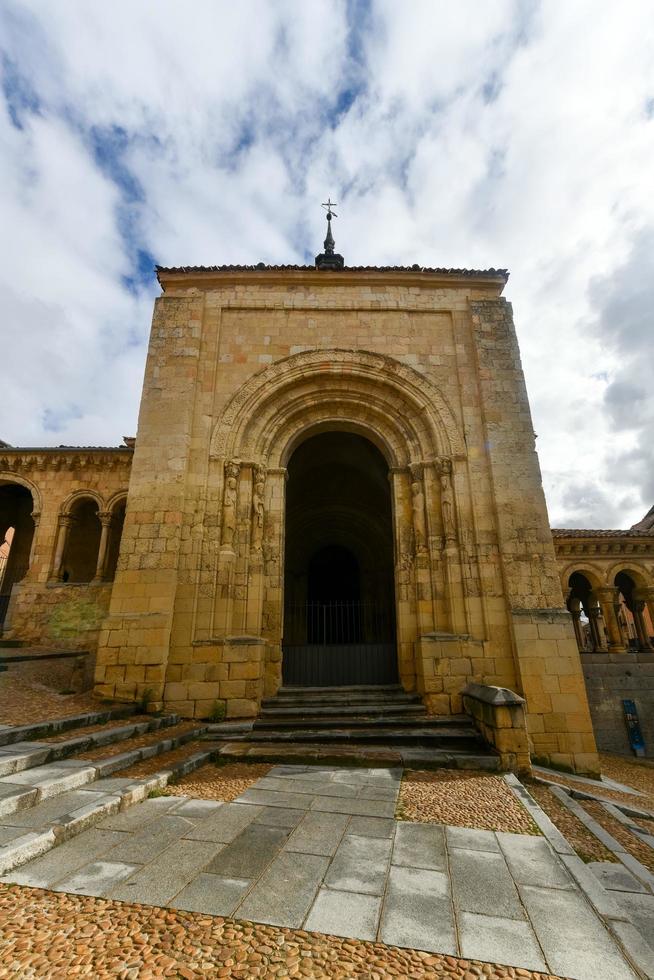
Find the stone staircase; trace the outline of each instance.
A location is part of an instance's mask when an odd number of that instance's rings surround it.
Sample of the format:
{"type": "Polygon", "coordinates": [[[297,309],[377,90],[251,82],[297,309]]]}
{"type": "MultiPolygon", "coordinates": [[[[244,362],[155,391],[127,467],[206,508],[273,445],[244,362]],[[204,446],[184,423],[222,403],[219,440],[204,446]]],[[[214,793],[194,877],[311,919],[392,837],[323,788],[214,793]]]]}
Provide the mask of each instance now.
{"type": "Polygon", "coordinates": [[[209,737],[256,747],[256,757],[262,759],[267,755],[273,760],[283,756],[285,747],[295,755],[304,750],[311,755],[313,749],[337,757],[341,749],[354,761],[358,753],[364,762],[370,762],[366,749],[375,754],[385,751],[395,757],[391,760],[398,764],[419,763],[430,767],[498,769],[499,759],[487,749],[467,715],[432,716],[427,713],[419,695],[406,693],[399,685],[363,687],[315,688],[288,687],[280,689],[277,695],[263,700],[259,717],[250,725],[223,724],[209,727],[209,737]]]}
{"type": "Polygon", "coordinates": [[[177,715],[134,717],[138,708],[131,705],[20,726],[0,726],[0,875],[47,851],[109,815],[143,800],[154,790],[161,790],[168,782],[214,759],[219,749],[197,741],[207,730],[206,724],[182,723],[177,715]],[[153,773],[142,777],[122,775],[130,766],[157,757],[153,773]]]}

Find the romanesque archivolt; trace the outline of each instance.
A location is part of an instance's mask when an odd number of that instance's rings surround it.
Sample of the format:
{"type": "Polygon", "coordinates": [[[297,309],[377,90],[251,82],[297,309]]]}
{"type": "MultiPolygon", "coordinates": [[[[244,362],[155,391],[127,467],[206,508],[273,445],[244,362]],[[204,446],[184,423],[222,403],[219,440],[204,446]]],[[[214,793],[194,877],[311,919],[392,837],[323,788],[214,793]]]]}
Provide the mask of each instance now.
{"type": "Polygon", "coordinates": [[[378,434],[391,465],[407,466],[412,458],[428,460],[441,453],[455,457],[465,456],[465,447],[459,424],[439,388],[425,375],[393,358],[364,351],[334,350],[305,351],[283,359],[255,374],[242,385],[226,406],[213,432],[209,454],[214,459],[238,458],[277,467],[284,464],[284,453],[301,431],[309,426],[320,426],[337,418],[378,434]]]}

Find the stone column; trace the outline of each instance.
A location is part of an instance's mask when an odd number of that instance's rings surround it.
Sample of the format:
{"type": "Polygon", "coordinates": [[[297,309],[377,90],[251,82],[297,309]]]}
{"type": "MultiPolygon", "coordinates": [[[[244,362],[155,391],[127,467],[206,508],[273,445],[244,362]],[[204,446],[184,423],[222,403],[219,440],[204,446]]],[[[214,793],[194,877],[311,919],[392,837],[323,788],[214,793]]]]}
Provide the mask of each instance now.
{"type": "Polygon", "coordinates": [[[458,542],[456,508],[453,484],[452,460],[447,457],[439,457],[436,461],[436,470],[439,475],[440,491],[440,502],[442,526],[442,544],[444,557],[447,599],[449,610],[449,626],[451,632],[461,634],[470,632],[462,585],[461,559],[458,542]]]}
{"type": "Polygon", "coordinates": [[[604,622],[602,616],[602,610],[596,593],[592,592],[589,596],[589,602],[587,611],[594,650],[599,652],[603,652],[607,650],[607,641],[604,630],[604,622]]]}
{"type": "Polygon", "coordinates": [[[398,468],[390,468],[389,475],[391,489],[394,530],[395,594],[399,673],[401,682],[407,690],[415,690],[416,682],[416,667],[414,646],[419,633],[417,614],[415,578],[415,558],[413,544],[411,478],[407,470],[398,468]]]}
{"type": "Polygon", "coordinates": [[[32,511],[31,516],[34,527],[29,556],[29,569],[32,570],[35,551],[36,541],[41,515],[40,511],[32,511]]]}
{"type": "Polygon", "coordinates": [[[634,589],[633,598],[633,615],[640,648],[644,651],[650,652],[654,650],[649,635],[644,616],[644,612],[647,604],[649,608],[651,617],[652,604],[654,597],[654,589],[650,588],[634,589]]]}
{"type": "Polygon", "coordinates": [[[63,577],[63,560],[69,529],[71,526],[73,518],[69,514],[59,515],[58,522],[57,539],[51,579],[53,581],[62,581],[63,577]]]}
{"type": "Polygon", "coordinates": [[[575,636],[578,648],[580,652],[585,652],[585,642],[580,620],[581,613],[579,599],[571,597],[572,590],[568,589],[566,596],[566,605],[570,613],[572,619],[575,636]]]}
{"type": "Polygon", "coordinates": [[[94,577],[91,584],[98,584],[104,580],[104,575],[111,522],[113,516],[111,512],[99,512],[97,516],[101,524],[101,532],[96,569],[94,577]]]}
{"type": "Polygon", "coordinates": [[[619,589],[612,587],[602,587],[594,590],[594,595],[597,597],[608,633],[608,646],[609,652],[624,652],[626,646],[618,618],[618,612],[620,604],[619,595],[619,589]]]}

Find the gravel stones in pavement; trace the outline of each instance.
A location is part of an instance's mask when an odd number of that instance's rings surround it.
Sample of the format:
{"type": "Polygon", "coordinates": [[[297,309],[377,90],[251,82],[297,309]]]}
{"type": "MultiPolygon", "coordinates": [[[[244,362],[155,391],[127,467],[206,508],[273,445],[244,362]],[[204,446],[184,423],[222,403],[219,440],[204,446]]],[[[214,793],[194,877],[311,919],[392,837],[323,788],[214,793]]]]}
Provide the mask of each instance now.
{"type": "Polygon", "coordinates": [[[586,801],[578,801],[583,808],[637,860],[647,868],[650,872],[654,873],[654,851],[648,844],[641,840],[625,826],[608,813],[601,803],[586,801]]]}
{"type": "Polygon", "coordinates": [[[404,773],[401,785],[396,816],[400,819],[421,822],[435,822],[453,826],[518,833],[537,834],[538,831],[529,814],[513,794],[501,777],[482,773],[445,770],[433,771],[408,771],[404,773]]]}
{"type": "MultiPolygon", "coordinates": [[[[57,692],[68,687],[71,670],[70,665],[64,669],[58,666],[56,661],[49,663],[46,672],[42,661],[26,662],[11,665],[7,671],[0,673],[0,716],[3,724],[14,725],[30,724],[49,719],[57,719],[99,710],[106,706],[97,701],[90,693],[62,695],[57,692]],[[45,685],[44,680],[48,681],[49,686],[45,685]]],[[[69,664],[67,660],[58,663],[69,664]]]]}
{"type": "MultiPolygon", "coordinates": [[[[130,725],[152,721],[152,716],[144,714],[136,714],[120,719],[116,719],[112,721],[94,725],[83,725],[79,727],[67,729],[66,731],[44,737],[39,737],[39,743],[43,743],[52,744],[67,741],[82,735],[86,736],[100,731],[107,732],[114,728],[121,728],[130,725]]],[[[96,711],[101,710],[96,701],[93,710],[96,711]]],[[[161,729],[161,731],[166,731],[166,729],[161,729]]],[[[125,742],[120,743],[124,746],[125,742]]]]}
{"type": "Polygon", "coordinates": [[[156,976],[198,980],[207,977],[240,980],[296,977],[377,980],[394,977],[418,980],[561,980],[548,974],[354,940],[209,916],[21,887],[0,885],[0,918],[4,923],[0,936],[0,978],[46,977],[51,978],[88,977],[100,980],[150,980],[156,976]]]}
{"type": "Polygon", "coordinates": [[[173,795],[187,795],[195,798],[208,800],[233,801],[259,779],[267,775],[272,766],[268,764],[254,764],[234,763],[220,766],[213,764],[204,765],[167,788],[167,792],[173,795]]]}
{"type": "Polygon", "coordinates": [[[616,862],[616,858],[585,826],[578,817],[567,809],[553,794],[545,785],[529,781],[526,785],[529,793],[536,801],[584,862],[598,861],[607,862],[616,862]]]}
{"type": "Polygon", "coordinates": [[[647,799],[642,801],[642,806],[654,809],[654,766],[649,764],[620,756],[600,753],[600,764],[603,775],[629,786],[646,795],[647,799]]]}
{"type": "MultiPolygon", "coordinates": [[[[200,751],[207,749],[207,744],[198,740],[192,740],[176,749],[147,758],[128,767],[120,770],[120,777],[143,778],[157,772],[169,769],[174,765],[185,760],[200,751]]],[[[165,739],[168,735],[168,729],[165,733],[159,732],[159,740],[165,739]]]]}
{"type": "MultiPolygon", "coordinates": [[[[160,742],[168,739],[172,739],[198,727],[198,723],[191,721],[185,721],[169,727],[149,732],[115,743],[98,747],[76,755],[76,758],[90,761],[107,758],[160,742]]],[[[130,723],[130,719],[124,723],[130,723]]]]}

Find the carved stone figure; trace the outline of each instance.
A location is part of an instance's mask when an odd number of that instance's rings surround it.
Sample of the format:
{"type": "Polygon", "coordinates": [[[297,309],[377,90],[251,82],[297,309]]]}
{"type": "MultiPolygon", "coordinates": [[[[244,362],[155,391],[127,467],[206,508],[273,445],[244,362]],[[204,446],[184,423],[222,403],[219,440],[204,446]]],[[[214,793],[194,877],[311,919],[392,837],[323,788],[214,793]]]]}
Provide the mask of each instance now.
{"type": "Polygon", "coordinates": [[[265,514],[264,503],[265,481],[266,476],[264,468],[260,466],[255,469],[253,478],[254,484],[253,488],[252,507],[252,542],[253,550],[257,552],[261,552],[263,535],[265,514]]]}
{"type": "Polygon", "coordinates": [[[440,475],[441,501],[441,506],[444,536],[446,545],[455,544],[457,539],[454,496],[451,477],[452,465],[450,458],[441,458],[438,462],[438,467],[440,475]]]}
{"type": "Polygon", "coordinates": [[[424,491],[422,479],[419,475],[415,475],[411,487],[415,552],[417,556],[427,552],[426,544],[425,501],[424,491]]]}
{"type": "Polygon", "coordinates": [[[234,461],[228,461],[225,465],[225,483],[223,497],[222,528],[222,545],[232,547],[236,530],[237,510],[237,489],[240,464],[234,461]]]}

